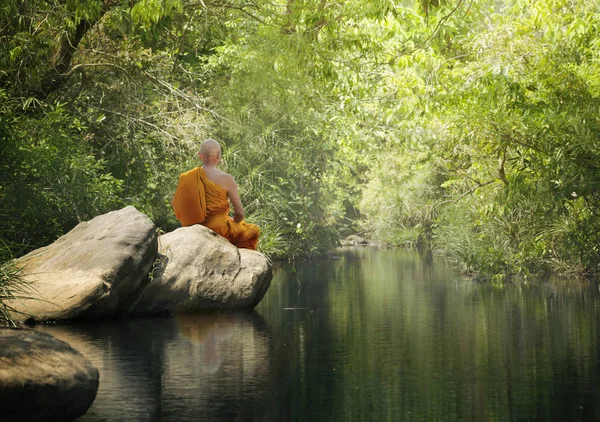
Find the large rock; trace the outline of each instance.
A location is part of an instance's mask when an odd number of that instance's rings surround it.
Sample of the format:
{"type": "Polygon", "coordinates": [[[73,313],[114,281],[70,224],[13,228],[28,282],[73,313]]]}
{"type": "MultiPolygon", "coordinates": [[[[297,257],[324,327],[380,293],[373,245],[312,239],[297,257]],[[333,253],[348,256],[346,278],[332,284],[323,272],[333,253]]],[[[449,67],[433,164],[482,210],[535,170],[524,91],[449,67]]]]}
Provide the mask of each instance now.
{"type": "Polygon", "coordinates": [[[131,308],[131,313],[140,314],[213,309],[241,309],[254,307],[262,298],[268,289],[272,277],[271,266],[265,256],[255,251],[237,248],[208,228],[198,225],[183,227],[161,236],[159,242],[162,261],[155,273],[153,279],[142,292],[138,300],[131,308]]]}
{"type": "Polygon", "coordinates": [[[0,329],[0,421],[70,421],[84,414],[94,401],[99,385],[99,373],[86,358],[67,344],[49,335],[29,330],[7,329],[0,329]]]}
{"type": "MultiPolygon", "coordinates": [[[[14,301],[7,303],[18,311],[32,316],[36,320],[62,320],[66,319],[112,317],[118,315],[133,302],[149,280],[148,275],[157,257],[157,238],[154,223],[145,215],[130,206],[120,210],[101,215],[87,222],[83,222],[49,246],[38,249],[18,259],[16,264],[22,267],[25,280],[31,283],[28,295],[31,299],[14,301]]],[[[23,319],[23,314],[14,314],[16,318],[23,319]]]]}

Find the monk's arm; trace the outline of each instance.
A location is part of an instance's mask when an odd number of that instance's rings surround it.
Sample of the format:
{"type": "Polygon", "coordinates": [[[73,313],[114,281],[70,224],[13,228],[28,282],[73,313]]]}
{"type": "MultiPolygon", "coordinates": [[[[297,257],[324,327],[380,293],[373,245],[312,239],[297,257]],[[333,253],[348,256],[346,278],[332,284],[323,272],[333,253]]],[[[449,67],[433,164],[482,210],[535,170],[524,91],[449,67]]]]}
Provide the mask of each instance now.
{"type": "Polygon", "coordinates": [[[239,222],[243,221],[244,217],[244,210],[238,192],[237,185],[234,179],[230,175],[230,179],[228,182],[228,196],[234,208],[234,221],[239,223],[239,222]]]}

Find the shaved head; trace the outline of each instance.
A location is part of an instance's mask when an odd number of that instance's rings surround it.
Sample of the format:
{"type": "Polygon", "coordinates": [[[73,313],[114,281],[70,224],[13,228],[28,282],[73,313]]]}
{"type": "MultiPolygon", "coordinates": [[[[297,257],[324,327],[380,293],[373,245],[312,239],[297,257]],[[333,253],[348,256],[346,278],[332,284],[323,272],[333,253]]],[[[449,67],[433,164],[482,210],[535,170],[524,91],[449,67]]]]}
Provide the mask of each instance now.
{"type": "Polygon", "coordinates": [[[198,154],[204,165],[218,164],[220,157],[221,150],[220,145],[216,140],[211,139],[207,139],[202,142],[200,150],[198,154]]]}
{"type": "Polygon", "coordinates": [[[206,140],[202,142],[200,151],[202,154],[209,155],[214,155],[221,151],[220,145],[216,140],[210,139],[206,139],[206,140]]]}

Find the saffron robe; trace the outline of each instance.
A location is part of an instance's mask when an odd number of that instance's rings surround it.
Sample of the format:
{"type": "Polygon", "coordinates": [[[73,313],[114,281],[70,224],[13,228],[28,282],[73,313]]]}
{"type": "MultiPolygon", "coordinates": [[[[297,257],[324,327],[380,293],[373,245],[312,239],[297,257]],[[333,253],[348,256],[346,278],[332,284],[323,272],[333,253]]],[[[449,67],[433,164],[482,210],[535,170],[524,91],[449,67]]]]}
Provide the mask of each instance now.
{"type": "Polygon", "coordinates": [[[172,201],[172,205],[176,217],[184,227],[196,224],[202,224],[229,240],[232,244],[240,248],[246,248],[256,250],[260,231],[259,227],[253,224],[249,224],[244,221],[237,223],[229,216],[230,206],[226,190],[207,178],[206,174],[202,167],[197,167],[180,175],[176,191],[172,201]]]}

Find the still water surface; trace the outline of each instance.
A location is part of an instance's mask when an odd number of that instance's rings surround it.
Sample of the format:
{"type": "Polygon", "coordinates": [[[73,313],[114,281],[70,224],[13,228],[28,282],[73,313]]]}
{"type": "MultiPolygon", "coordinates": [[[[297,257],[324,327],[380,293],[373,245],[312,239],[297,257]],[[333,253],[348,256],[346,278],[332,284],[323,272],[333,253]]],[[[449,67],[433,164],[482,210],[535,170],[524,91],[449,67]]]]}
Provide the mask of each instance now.
{"type": "Polygon", "coordinates": [[[473,283],[454,274],[449,266],[417,251],[364,249],[341,251],[338,258],[285,266],[276,270],[270,290],[255,311],[248,313],[193,315],[88,324],[37,327],[68,342],[87,356],[100,371],[100,386],[95,403],[80,421],[373,421],[600,420],[600,297],[597,284],[560,280],[534,285],[495,286],[473,283]]]}

